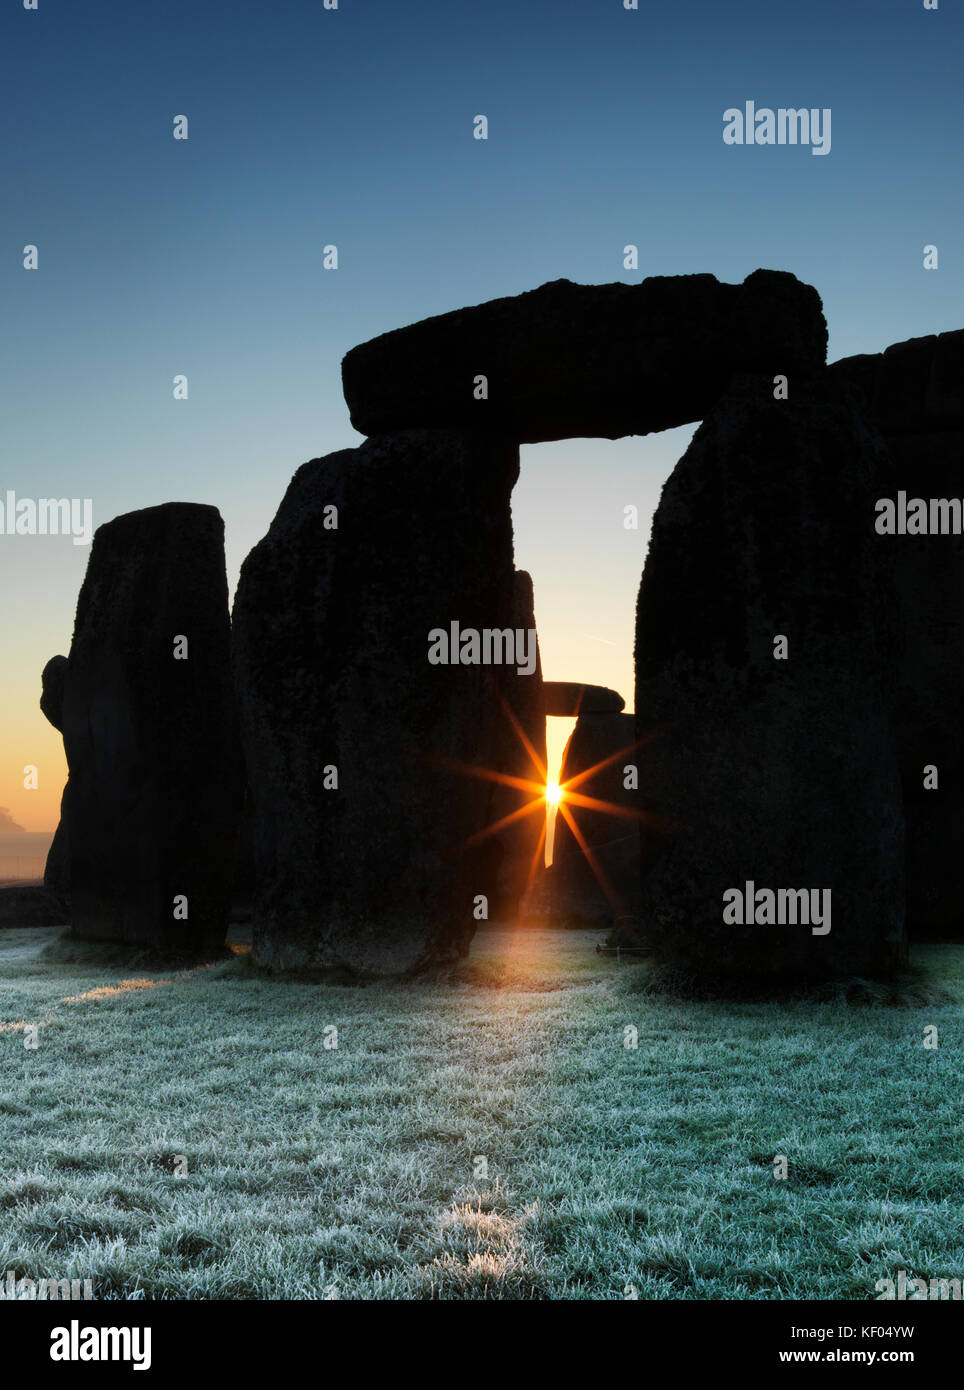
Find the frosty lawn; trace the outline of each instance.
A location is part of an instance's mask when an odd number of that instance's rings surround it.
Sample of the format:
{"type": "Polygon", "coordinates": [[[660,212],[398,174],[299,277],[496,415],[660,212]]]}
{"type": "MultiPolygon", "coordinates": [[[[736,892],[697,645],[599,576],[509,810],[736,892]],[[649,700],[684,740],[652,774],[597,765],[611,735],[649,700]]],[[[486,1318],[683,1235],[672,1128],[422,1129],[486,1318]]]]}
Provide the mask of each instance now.
{"type": "Polygon", "coordinates": [[[598,933],[487,930],[457,980],[360,987],[292,983],[258,977],[245,956],[182,975],[49,963],[39,954],[55,931],[0,931],[0,1114],[0,1271],[38,1278],[92,1278],[96,1298],[696,1298],[875,1298],[875,1283],[901,1269],[927,1278],[964,1276],[960,1102],[964,947],[920,947],[915,954],[940,1004],[729,1004],[658,998],[640,989],[646,968],[594,954],[598,933]],[[788,1159],[787,1180],[774,1178],[774,1156],[788,1159]],[[938,1048],[923,1047],[927,1026],[937,1026],[938,1048]]]}

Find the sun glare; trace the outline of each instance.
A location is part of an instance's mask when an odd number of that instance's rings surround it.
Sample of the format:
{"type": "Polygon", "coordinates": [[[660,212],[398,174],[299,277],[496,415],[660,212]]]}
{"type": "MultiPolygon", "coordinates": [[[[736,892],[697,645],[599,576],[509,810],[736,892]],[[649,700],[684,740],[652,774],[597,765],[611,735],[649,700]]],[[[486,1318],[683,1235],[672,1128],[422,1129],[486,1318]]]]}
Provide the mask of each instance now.
{"type": "Polygon", "coordinates": [[[558,805],[562,798],[563,793],[561,788],[557,782],[551,782],[546,784],[545,793],[545,799],[548,804],[553,805],[558,805]]]}

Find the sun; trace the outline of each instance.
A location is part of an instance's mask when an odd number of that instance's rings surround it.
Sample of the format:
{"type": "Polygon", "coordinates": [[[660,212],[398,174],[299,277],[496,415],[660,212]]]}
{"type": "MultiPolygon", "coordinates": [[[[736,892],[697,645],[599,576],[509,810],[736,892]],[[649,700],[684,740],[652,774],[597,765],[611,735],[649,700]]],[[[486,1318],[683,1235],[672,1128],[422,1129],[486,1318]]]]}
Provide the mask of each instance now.
{"type": "Polygon", "coordinates": [[[548,804],[553,805],[558,805],[562,799],[563,795],[562,787],[556,782],[548,782],[545,788],[545,799],[548,804]]]}

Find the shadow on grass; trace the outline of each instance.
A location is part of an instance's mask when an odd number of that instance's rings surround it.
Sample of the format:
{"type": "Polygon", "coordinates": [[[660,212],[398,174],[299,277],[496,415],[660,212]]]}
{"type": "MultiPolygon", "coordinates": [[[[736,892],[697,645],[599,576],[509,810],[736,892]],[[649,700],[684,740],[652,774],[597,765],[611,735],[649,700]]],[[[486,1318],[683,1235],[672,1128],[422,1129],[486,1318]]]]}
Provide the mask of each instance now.
{"type": "Polygon", "coordinates": [[[161,952],[149,947],[111,942],[84,941],[73,938],[69,929],[43,947],[37,954],[36,960],[51,964],[90,965],[126,968],[136,967],[156,970],[177,969],[230,960],[235,957],[227,945],[197,953],[179,953],[161,952]]]}
{"type": "Polygon", "coordinates": [[[614,992],[635,995],[648,995],[688,1001],[712,1001],[742,1003],[842,1003],[854,1005],[912,1008],[961,1002],[962,991],[949,985],[937,976],[933,968],[911,964],[885,978],[871,979],[857,976],[779,984],[774,982],[735,979],[728,977],[711,980],[676,967],[649,960],[629,968],[611,984],[614,992]]]}

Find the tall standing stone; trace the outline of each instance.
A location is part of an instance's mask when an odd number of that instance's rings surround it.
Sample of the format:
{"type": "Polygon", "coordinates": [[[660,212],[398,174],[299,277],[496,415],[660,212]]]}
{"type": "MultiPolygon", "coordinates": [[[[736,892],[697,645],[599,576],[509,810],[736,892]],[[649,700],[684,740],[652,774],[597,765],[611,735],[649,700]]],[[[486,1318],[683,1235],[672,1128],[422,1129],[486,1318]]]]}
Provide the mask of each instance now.
{"type": "MultiPolygon", "coordinates": [[[[879,538],[895,559],[900,648],[897,713],[906,824],[907,923],[911,937],[959,937],[964,931],[964,716],[961,697],[964,674],[964,537],[958,532],[927,531],[879,538]]],[[[960,507],[963,493],[961,467],[964,451],[964,330],[894,344],[880,354],[843,359],[831,367],[885,437],[893,465],[892,485],[886,495],[896,506],[901,490],[908,500],[946,499],[960,507]]]]}
{"type": "Polygon", "coordinates": [[[339,968],[377,975],[402,974],[465,952],[479,922],[477,898],[488,895],[498,873],[497,846],[481,833],[499,817],[498,783],[475,773],[510,769],[505,717],[499,697],[509,679],[505,665],[432,664],[433,633],[513,627],[516,607],[509,498],[520,466],[516,446],[447,431],[411,431],[308,462],[297,471],[267,534],[244,562],[234,609],[235,670],[251,799],[258,886],[254,920],[254,956],[272,969],[339,968]]]}
{"type": "Polygon", "coordinates": [[[190,957],[220,947],[224,942],[242,777],[230,672],[230,641],[222,520],[215,507],[172,502],[121,516],[97,530],[79,600],[65,683],[62,724],[69,770],[69,830],[73,934],[78,938],[139,944],[171,958],[190,957]]]}
{"type": "Polygon", "coordinates": [[[660,832],[644,831],[643,928],[659,958],[707,980],[763,980],[887,969],[901,959],[904,945],[903,818],[892,715],[894,646],[893,590],[887,556],[874,532],[875,501],[888,486],[890,463],[880,439],[825,375],[792,383],[790,400],[773,400],[772,378],[740,381],[702,426],[662,492],[639,595],[636,642],[638,735],[659,735],[639,750],[641,808],[661,818],[660,832]],[[811,926],[725,921],[725,893],[748,887],[756,912],[758,890],[831,890],[831,931],[815,936],[811,926]]]}
{"type": "MultiPolygon", "coordinates": [[[[527,676],[508,666],[500,673],[502,682],[500,706],[503,712],[503,745],[497,762],[519,785],[496,784],[493,808],[494,823],[507,822],[494,838],[499,847],[496,895],[490,916],[502,920],[516,920],[525,891],[544,861],[546,814],[545,791],[547,758],[545,701],[537,639],[534,635],[536,666],[534,672],[527,676]]],[[[536,633],[533,584],[529,573],[516,570],[513,582],[513,629],[536,633]]]]}

